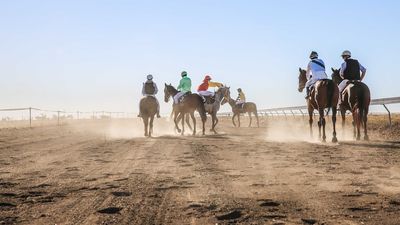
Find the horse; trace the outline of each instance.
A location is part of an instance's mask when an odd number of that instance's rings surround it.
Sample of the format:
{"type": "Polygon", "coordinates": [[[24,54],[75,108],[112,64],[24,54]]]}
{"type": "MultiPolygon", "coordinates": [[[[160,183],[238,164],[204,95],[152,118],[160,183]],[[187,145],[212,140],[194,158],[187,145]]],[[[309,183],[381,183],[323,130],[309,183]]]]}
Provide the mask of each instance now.
{"type": "MultiPolygon", "coordinates": [[[[328,79],[323,79],[317,81],[314,86],[310,93],[310,97],[307,98],[307,105],[309,116],[310,136],[312,137],[313,131],[312,133],[313,113],[314,110],[318,110],[319,114],[319,119],[318,123],[319,131],[319,137],[321,140],[321,126],[322,128],[322,142],[326,142],[325,125],[326,124],[325,117],[325,108],[332,108],[332,113],[333,133],[332,142],[337,143],[338,141],[336,135],[336,119],[338,98],[339,94],[338,87],[332,80],[328,79]]],[[[307,82],[306,71],[300,68],[299,69],[299,76],[298,78],[299,82],[298,91],[301,92],[304,90],[306,82],[307,82]]]]}
{"type": "Polygon", "coordinates": [[[205,103],[205,109],[207,113],[211,115],[212,121],[212,126],[211,131],[213,131],[216,135],[217,133],[215,129],[215,128],[218,123],[217,112],[219,111],[221,104],[221,102],[224,98],[229,90],[229,88],[224,86],[222,87],[220,87],[215,94],[215,98],[214,96],[215,101],[212,103],[205,103]]]}
{"type": "Polygon", "coordinates": [[[243,113],[248,113],[250,120],[248,127],[251,127],[252,121],[252,112],[255,116],[257,121],[257,127],[259,127],[259,121],[256,104],[252,102],[248,102],[244,103],[241,107],[237,105],[235,100],[230,97],[230,89],[228,88],[224,99],[221,103],[221,105],[223,105],[228,102],[232,109],[233,116],[232,117],[232,122],[235,127],[236,127],[235,118],[237,115],[238,119],[238,127],[240,127],[240,114],[243,113]]]}
{"type": "MultiPolygon", "coordinates": [[[[185,114],[190,114],[193,122],[193,135],[197,134],[196,133],[196,120],[194,115],[194,111],[198,111],[200,115],[202,122],[202,134],[205,135],[205,131],[206,113],[202,97],[197,94],[188,93],[181,102],[173,106],[177,113],[175,113],[174,118],[175,127],[180,134],[184,136],[184,118],[185,114]],[[182,130],[179,128],[178,123],[180,120],[182,123],[182,130]]],[[[164,98],[165,102],[168,102],[171,96],[175,96],[179,91],[172,86],[165,84],[164,93],[164,98]]]]}
{"type": "MultiPolygon", "coordinates": [[[[178,111],[174,109],[174,103],[172,106],[172,110],[170,115],[170,119],[177,117],[179,113],[178,111]]],[[[185,121],[191,131],[193,131],[193,129],[190,123],[190,116],[191,115],[187,114],[185,116],[185,121]]],[[[180,122],[179,120],[178,123],[180,122]]]]}
{"type": "Polygon", "coordinates": [[[154,118],[157,112],[158,107],[156,98],[152,96],[148,96],[143,98],[140,100],[139,108],[140,112],[144,125],[144,136],[149,137],[151,137],[153,132],[153,124],[154,118]]]}
{"type": "MultiPolygon", "coordinates": [[[[360,81],[349,81],[347,86],[341,94],[341,99],[343,100],[339,106],[342,118],[342,128],[344,131],[345,123],[345,114],[347,110],[351,111],[353,119],[353,136],[356,140],[360,140],[360,126],[363,125],[364,129],[364,140],[369,140],[369,137],[367,133],[367,116],[369,111],[369,107],[371,99],[370,95],[370,91],[367,85],[360,81]]],[[[343,80],[338,70],[331,68],[333,73],[332,79],[336,85],[340,84],[343,80]]]]}

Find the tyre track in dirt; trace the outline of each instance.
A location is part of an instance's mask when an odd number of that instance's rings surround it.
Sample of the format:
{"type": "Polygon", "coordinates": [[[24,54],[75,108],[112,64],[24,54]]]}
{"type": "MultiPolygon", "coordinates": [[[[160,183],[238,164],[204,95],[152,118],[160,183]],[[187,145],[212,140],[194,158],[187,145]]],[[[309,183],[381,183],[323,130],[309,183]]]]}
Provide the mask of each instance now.
{"type": "MultiPolygon", "coordinates": [[[[226,122],[221,128],[225,134],[200,136],[162,136],[154,138],[106,139],[101,135],[88,133],[67,127],[56,135],[52,127],[40,130],[24,131],[20,149],[4,148],[1,153],[5,163],[0,170],[10,172],[0,174],[0,209],[0,224],[191,224],[362,224],[396,224],[400,210],[400,144],[380,141],[360,142],[345,141],[337,145],[313,143],[298,141],[290,142],[266,140],[267,129],[231,128],[226,122]],[[17,160],[7,159],[18,155],[25,150],[27,158],[17,160]],[[46,135],[61,137],[43,141],[46,135]],[[24,143],[29,135],[32,142],[24,143]]],[[[3,140],[2,144],[18,143],[17,139],[3,140]]]]}

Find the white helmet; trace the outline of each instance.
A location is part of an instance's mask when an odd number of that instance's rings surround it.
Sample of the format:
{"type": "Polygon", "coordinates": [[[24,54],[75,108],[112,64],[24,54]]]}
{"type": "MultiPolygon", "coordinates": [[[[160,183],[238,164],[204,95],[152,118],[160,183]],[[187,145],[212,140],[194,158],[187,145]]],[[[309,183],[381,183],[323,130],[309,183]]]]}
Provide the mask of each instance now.
{"type": "Polygon", "coordinates": [[[153,78],[154,77],[150,74],[148,75],[147,76],[147,80],[152,80],[153,78]]]}
{"type": "Polygon", "coordinates": [[[315,51],[313,51],[311,52],[309,58],[310,56],[310,59],[318,58],[318,53],[315,51]]]}
{"type": "Polygon", "coordinates": [[[351,57],[351,52],[349,50],[345,50],[345,52],[344,50],[341,56],[346,56],[351,57]]]}

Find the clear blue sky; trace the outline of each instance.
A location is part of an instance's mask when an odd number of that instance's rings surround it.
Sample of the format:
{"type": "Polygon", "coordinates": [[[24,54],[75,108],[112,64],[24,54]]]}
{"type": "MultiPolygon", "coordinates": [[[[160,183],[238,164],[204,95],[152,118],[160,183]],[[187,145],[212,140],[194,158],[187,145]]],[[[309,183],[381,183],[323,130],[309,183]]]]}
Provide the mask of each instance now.
{"type": "MultiPolygon", "coordinates": [[[[260,1],[205,0],[197,1],[119,1],[115,0],[75,1],[18,0],[14,1],[0,1],[0,108],[33,106],[56,109],[77,110],[93,110],[136,111],[142,82],[147,74],[152,73],[162,92],[164,81],[177,85],[182,70],[187,70],[196,88],[206,73],[211,73],[214,79],[227,84],[234,88],[241,87],[247,95],[249,101],[254,101],[262,108],[304,104],[304,94],[297,91],[298,66],[306,67],[310,50],[316,50],[329,67],[339,67],[341,61],[340,54],[345,49],[351,50],[353,54],[368,70],[365,82],[370,86],[373,98],[399,96],[400,73],[398,69],[400,46],[400,1],[308,1],[304,0],[260,1]]],[[[162,103],[163,111],[168,112],[170,104],[162,103]]],[[[163,92],[158,97],[162,102],[163,92]]]]}

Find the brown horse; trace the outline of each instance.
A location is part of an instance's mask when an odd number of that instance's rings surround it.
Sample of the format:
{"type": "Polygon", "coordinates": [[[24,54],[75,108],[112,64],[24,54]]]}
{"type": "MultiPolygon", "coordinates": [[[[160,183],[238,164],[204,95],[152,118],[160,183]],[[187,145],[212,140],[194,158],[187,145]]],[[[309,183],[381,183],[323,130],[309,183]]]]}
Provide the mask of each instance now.
{"type": "MultiPolygon", "coordinates": [[[[193,122],[193,135],[197,134],[196,133],[196,120],[194,115],[194,111],[198,111],[200,115],[202,122],[202,132],[203,136],[205,133],[206,111],[205,111],[203,99],[197,94],[188,93],[184,98],[179,104],[174,105],[174,110],[178,113],[175,113],[174,118],[175,127],[180,134],[184,136],[184,128],[185,130],[184,123],[185,123],[184,116],[189,113],[193,122]],[[178,121],[182,121],[182,131],[178,125],[178,121]]],[[[165,102],[168,102],[171,96],[175,96],[178,92],[172,85],[165,84],[164,93],[164,98],[165,102]]]]}
{"type": "Polygon", "coordinates": [[[252,102],[247,102],[242,105],[244,106],[239,106],[237,105],[235,100],[230,97],[230,89],[228,88],[229,89],[225,92],[225,96],[224,99],[221,103],[222,105],[228,102],[232,109],[233,116],[232,117],[232,122],[235,127],[236,127],[235,118],[237,115],[238,119],[238,127],[240,127],[240,114],[243,113],[248,113],[248,115],[250,119],[249,125],[247,126],[251,127],[252,121],[252,112],[255,116],[257,121],[257,127],[259,127],[259,121],[256,104],[252,102]]]}
{"type": "MultiPolygon", "coordinates": [[[[364,140],[369,140],[367,132],[367,117],[369,110],[370,100],[371,102],[370,91],[368,86],[360,81],[349,81],[348,85],[341,94],[342,103],[339,105],[342,118],[342,127],[344,130],[345,122],[345,114],[347,110],[351,111],[353,118],[353,135],[356,140],[360,140],[360,126],[363,125],[364,129],[364,140]]],[[[339,70],[332,69],[333,73],[332,75],[332,79],[338,86],[343,80],[340,75],[339,70]]]]}
{"type": "Polygon", "coordinates": [[[153,124],[154,118],[157,112],[157,100],[152,96],[148,96],[143,98],[142,98],[139,105],[140,112],[144,125],[144,132],[145,130],[144,136],[146,136],[151,137],[151,136],[153,132],[153,124]]]}
{"type": "MultiPolygon", "coordinates": [[[[323,79],[316,82],[313,89],[311,90],[309,99],[307,97],[307,104],[309,116],[310,136],[312,136],[312,132],[313,114],[314,110],[318,110],[319,114],[319,119],[318,123],[319,131],[319,137],[321,140],[321,126],[322,128],[322,141],[326,143],[325,124],[326,124],[325,117],[325,108],[332,108],[333,137],[331,142],[335,143],[338,141],[336,135],[336,122],[337,106],[339,93],[338,88],[332,80],[328,79],[323,79]]],[[[304,90],[307,80],[306,75],[306,71],[300,68],[299,69],[299,84],[298,91],[301,92],[304,90]]]]}

